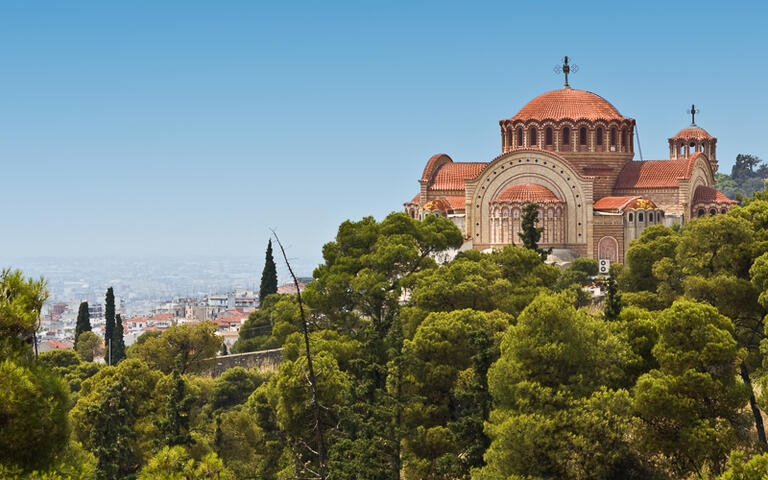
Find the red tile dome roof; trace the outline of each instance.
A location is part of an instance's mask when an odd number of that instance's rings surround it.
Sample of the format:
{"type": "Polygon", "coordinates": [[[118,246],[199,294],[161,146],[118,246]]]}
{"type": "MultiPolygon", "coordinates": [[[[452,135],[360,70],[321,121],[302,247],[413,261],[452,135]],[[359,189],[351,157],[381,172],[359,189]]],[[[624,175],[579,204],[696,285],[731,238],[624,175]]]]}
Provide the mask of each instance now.
{"type": "Polygon", "coordinates": [[[577,120],[583,119],[592,121],[597,120],[626,120],[610,102],[591,92],[566,88],[545,93],[535,98],[528,103],[510,120],[514,121],[521,120],[543,120],[547,119],[558,120],[566,119],[577,120]]]}
{"type": "Polygon", "coordinates": [[[731,200],[715,188],[711,186],[707,186],[701,185],[696,188],[691,203],[693,205],[700,203],[723,203],[734,204],[739,203],[735,200],[731,200]]]}
{"type": "Polygon", "coordinates": [[[698,127],[690,127],[682,130],[675,135],[672,139],[696,139],[701,140],[705,139],[710,140],[714,138],[707,131],[702,128],[698,127]]]}
{"type": "Polygon", "coordinates": [[[505,190],[497,197],[493,200],[494,202],[515,203],[557,203],[561,202],[550,190],[543,186],[534,184],[520,184],[511,186],[505,190]]]}

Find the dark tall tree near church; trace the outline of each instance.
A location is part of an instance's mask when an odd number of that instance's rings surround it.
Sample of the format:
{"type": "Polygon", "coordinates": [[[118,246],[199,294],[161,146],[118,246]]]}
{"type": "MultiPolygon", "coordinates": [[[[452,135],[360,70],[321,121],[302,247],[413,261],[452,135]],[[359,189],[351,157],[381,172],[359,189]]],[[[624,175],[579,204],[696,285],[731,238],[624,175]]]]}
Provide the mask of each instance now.
{"type": "Polygon", "coordinates": [[[91,331],[90,317],[89,314],[88,303],[89,302],[85,301],[80,304],[76,323],[75,332],[75,343],[80,334],[86,331],[91,331]]]}
{"type": "Polygon", "coordinates": [[[262,273],[259,296],[261,302],[268,295],[277,293],[277,278],[276,265],[273,256],[273,252],[271,239],[270,238],[266,252],[265,265],[262,273]]]}
{"type": "Polygon", "coordinates": [[[113,340],[115,324],[115,306],[113,288],[109,287],[106,292],[105,299],[105,334],[104,338],[105,346],[105,355],[111,365],[112,363],[110,359],[111,358],[110,351],[114,349],[115,347],[113,340]]]}
{"type": "Polygon", "coordinates": [[[113,365],[117,364],[122,360],[126,358],[126,354],[122,319],[120,314],[116,314],[115,319],[115,326],[113,336],[111,359],[113,365]]]}
{"type": "Polygon", "coordinates": [[[523,247],[536,251],[541,257],[545,261],[549,253],[551,253],[551,249],[545,250],[538,247],[538,243],[541,238],[542,227],[537,227],[539,213],[538,212],[538,205],[534,203],[527,203],[523,208],[523,213],[521,223],[522,232],[518,234],[523,244],[523,247]]]}

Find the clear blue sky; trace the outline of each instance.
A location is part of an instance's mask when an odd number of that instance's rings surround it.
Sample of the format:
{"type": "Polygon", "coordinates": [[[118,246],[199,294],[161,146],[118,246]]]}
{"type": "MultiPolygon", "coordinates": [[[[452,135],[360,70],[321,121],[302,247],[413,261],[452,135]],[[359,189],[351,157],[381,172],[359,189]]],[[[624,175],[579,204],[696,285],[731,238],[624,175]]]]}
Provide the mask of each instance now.
{"type": "Polygon", "coordinates": [[[567,54],[581,69],[572,78],[572,87],[597,92],[637,121],[645,159],[667,159],[667,139],[690,122],[685,110],[694,102],[701,110],[696,122],[718,138],[720,169],[728,173],[737,152],[768,157],[768,76],[765,2],[418,2],[98,1],[20,1],[0,3],[0,153],[3,208],[0,212],[0,251],[5,256],[70,255],[262,255],[270,227],[276,228],[295,257],[319,260],[321,245],[332,238],[341,220],[369,215],[381,218],[418,192],[417,180],[429,155],[444,151],[456,161],[488,161],[500,152],[498,120],[513,116],[529,99],[563,84],[552,68],[567,54]]]}

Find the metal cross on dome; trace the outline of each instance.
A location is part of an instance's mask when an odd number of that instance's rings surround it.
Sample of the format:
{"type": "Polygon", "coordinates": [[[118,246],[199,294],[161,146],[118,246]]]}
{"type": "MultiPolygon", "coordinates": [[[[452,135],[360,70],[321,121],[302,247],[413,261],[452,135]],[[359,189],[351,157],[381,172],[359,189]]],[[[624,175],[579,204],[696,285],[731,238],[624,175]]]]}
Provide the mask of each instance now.
{"type": "Polygon", "coordinates": [[[687,113],[691,114],[692,118],[691,126],[696,126],[695,121],[695,115],[701,111],[697,109],[696,109],[694,104],[692,104],[691,109],[688,110],[687,113]]]}
{"type": "Polygon", "coordinates": [[[569,65],[569,60],[568,56],[565,56],[562,66],[557,64],[554,68],[554,72],[557,73],[563,72],[565,79],[564,88],[570,88],[568,81],[568,75],[571,73],[576,73],[579,69],[578,65],[569,65]]]}

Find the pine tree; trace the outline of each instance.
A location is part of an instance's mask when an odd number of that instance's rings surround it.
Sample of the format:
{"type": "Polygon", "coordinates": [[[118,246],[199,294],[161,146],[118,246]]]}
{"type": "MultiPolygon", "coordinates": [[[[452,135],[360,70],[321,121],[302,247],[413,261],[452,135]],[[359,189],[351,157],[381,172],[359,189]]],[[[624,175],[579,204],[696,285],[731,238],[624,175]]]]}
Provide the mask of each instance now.
{"type": "Polygon", "coordinates": [[[259,294],[260,301],[263,301],[266,296],[272,294],[277,293],[277,278],[276,265],[273,256],[273,252],[271,239],[270,239],[267,246],[265,264],[262,275],[259,294]]]}
{"type": "Polygon", "coordinates": [[[124,380],[120,379],[105,390],[103,397],[103,401],[99,404],[88,407],[87,412],[93,420],[93,428],[90,433],[90,441],[94,448],[93,453],[97,460],[97,480],[110,480],[121,478],[135,470],[135,465],[131,458],[131,449],[129,445],[134,435],[128,424],[130,409],[125,389],[124,380]]]}
{"type": "Polygon", "coordinates": [[[89,313],[89,308],[88,303],[89,302],[85,301],[80,304],[76,323],[75,332],[75,343],[80,334],[86,331],[91,331],[91,327],[89,313]]]}
{"type": "Polygon", "coordinates": [[[123,325],[121,315],[117,314],[115,318],[115,328],[113,334],[112,350],[111,355],[113,365],[117,365],[122,360],[126,358],[123,325]]]}
{"type": "Polygon", "coordinates": [[[114,363],[109,360],[110,356],[109,354],[110,350],[114,351],[115,346],[113,340],[115,324],[115,306],[113,288],[109,287],[106,292],[105,301],[105,334],[104,339],[107,358],[110,364],[114,363]]]}
{"type": "Polygon", "coordinates": [[[549,253],[551,253],[551,249],[545,250],[538,247],[538,243],[541,238],[542,227],[537,227],[539,213],[538,212],[538,205],[534,203],[527,203],[523,208],[523,214],[521,222],[521,226],[522,232],[518,233],[524,247],[536,251],[541,257],[545,261],[549,253]]]}
{"type": "Polygon", "coordinates": [[[612,271],[608,276],[606,288],[606,293],[604,313],[605,317],[610,320],[614,320],[618,317],[622,309],[621,296],[612,271]]]}

